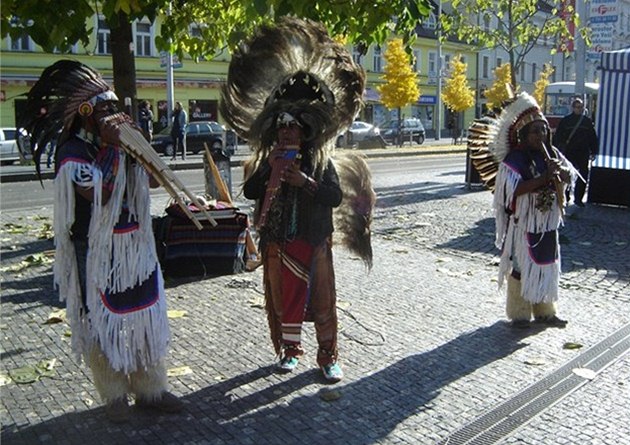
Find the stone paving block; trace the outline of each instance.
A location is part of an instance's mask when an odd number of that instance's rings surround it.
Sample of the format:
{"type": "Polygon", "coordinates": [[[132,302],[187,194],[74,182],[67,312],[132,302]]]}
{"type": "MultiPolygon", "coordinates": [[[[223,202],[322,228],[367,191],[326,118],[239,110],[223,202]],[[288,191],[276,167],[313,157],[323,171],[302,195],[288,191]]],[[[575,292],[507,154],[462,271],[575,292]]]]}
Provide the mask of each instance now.
{"type": "MultiPolygon", "coordinates": [[[[630,213],[621,210],[588,206],[568,219],[562,232],[568,242],[562,245],[565,272],[561,281],[560,314],[571,321],[566,329],[516,333],[505,324],[503,293],[496,290],[496,250],[493,244],[494,230],[489,191],[466,191],[458,178],[436,174],[418,178],[411,174],[381,179],[375,184],[379,198],[374,223],[375,266],[368,275],[359,261],[341,248],[335,249],[340,321],[340,361],[347,377],[339,385],[326,385],[316,367],[314,329],[307,324],[303,337],[307,353],[294,374],[281,376],[273,371],[275,357],[268,335],[261,288],[262,272],[189,280],[169,280],[167,286],[168,308],[186,311],[186,317],[170,320],[172,339],[168,368],[189,366],[193,373],[171,378],[172,389],[186,402],[185,413],[170,416],[135,413],[131,424],[113,427],[107,423],[87,369],[72,355],[65,325],[41,325],[51,311],[63,307],[52,287],[51,266],[28,268],[18,273],[2,273],[1,328],[2,373],[50,356],[57,357],[57,377],[26,385],[9,384],[1,388],[2,443],[181,443],[202,444],[277,443],[328,443],[433,444],[553,372],[582,352],[562,349],[566,341],[580,342],[587,349],[630,321],[628,267],[630,255],[630,213]],[[338,391],[342,398],[332,402],[321,401],[321,391],[338,391]],[[51,404],[45,410],[37,405],[43,398],[51,404]],[[616,223],[614,232],[605,229],[610,220],[616,223]]],[[[579,443],[583,438],[613,445],[628,443],[630,418],[627,412],[628,386],[618,384],[630,367],[627,359],[616,362],[595,378],[504,439],[504,443],[579,443]]],[[[2,234],[2,267],[14,266],[34,252],[52,249],[52,241],[37,240],[39,222],[3,212],[3,222],[24,222],[33,227],[23,234],[2,234]]]]}

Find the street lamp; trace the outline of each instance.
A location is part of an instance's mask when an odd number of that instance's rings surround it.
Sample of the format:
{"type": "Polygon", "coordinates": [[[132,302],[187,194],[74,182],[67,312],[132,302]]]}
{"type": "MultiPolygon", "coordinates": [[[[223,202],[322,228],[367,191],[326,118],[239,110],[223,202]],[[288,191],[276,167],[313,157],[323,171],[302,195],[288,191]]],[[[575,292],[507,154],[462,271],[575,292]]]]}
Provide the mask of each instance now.
{"type": "Polygon", "coordinates": [[[441,22],[442,1],[439,0],[438,5],[438,13],[436,23],[437,47],[437,68],[436,101],[435,126],[436,125],[435,139],[440,141],[441,135],[441,103],[442,71],[441,39],[441,22]]]}

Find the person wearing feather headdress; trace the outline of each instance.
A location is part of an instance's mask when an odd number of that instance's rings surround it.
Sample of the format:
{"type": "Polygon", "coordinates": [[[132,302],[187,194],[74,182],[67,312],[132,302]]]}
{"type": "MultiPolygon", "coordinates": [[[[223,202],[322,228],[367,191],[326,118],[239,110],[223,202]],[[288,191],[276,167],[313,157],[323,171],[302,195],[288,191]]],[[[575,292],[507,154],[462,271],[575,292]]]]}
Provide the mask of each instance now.
{"type": "Polygon", "coordinates": [[[546,326],[563,327],[568,323],[556,316],[556,305],[560,268],[560,252],[558,229],[562,221],[565,189],[577,178],[576,171],[567,159],[551,144],[549,125],[541,110],[533,97],[523,91],[502,111],[497,124],[497,131],[491,146],[496,159],[500,162],[496,176],[493,205],[496,219],[496,246],[502,250],[499,269],[499,287],[507,279],[507,294],[506,313],[515,328],[529,328],[533,316],[534,322],[546,326]]]}
{"type": "Polygon", "coordinates": [[[369,228],[374,201],[369,172],[364,160],[355,158],[345,165],[330,156],[337,134],[351,123],[361,106],[365,80],[363,70],[355,64],[346,48],[332,40],[322,24],[285,16],[276,25],[263,27],[233,55],[222,96],[221,111],[230,126],[251,144],[254,152],[247,166],[243,189],[245,197],[256,201],[255,224],[258,229],[264,274],[266,305],[272,342],[279,360],[277,365],[282,372],[294,371],[304,351],[300,340],[303,321],[314,321],[318,345],[317,362],[327,382],[336,382],[342,379],[343,373],[338,361],[336,294],[332,252],[332,234],[336,225],[356,232],[345,238],[370,266],[372,258],[369,228]],[[332,214],[345,208],[345,223],[337,224],[332,214]]]}
{"type": "Polygon", "coordinates": [[[120,129],[104,118],[116,113],[117,97],[97,71],[76,61],[61,60],[46,68],[27,95],[25,113],[21,125],[32,134],[30,147],[39,173],[39,158],[50,140],[58,137],[55,156],[55,197],[54,220],[55,244],[54,283],[58,287],[61,299],[66,301],[68,317],[72,328],[72,348],[91,368],[96,389],[106,405],[106,416],[113,422],[125,422],[131,413],[129,394],[135,395],[136,406],[174,412],[182,410],[182,402],[167,390],[165,358],[170,340],[163,281],[155,249],[150,211],[149,187],[157,185],[142,166],[132,163],[120,146],[120,129]]]}

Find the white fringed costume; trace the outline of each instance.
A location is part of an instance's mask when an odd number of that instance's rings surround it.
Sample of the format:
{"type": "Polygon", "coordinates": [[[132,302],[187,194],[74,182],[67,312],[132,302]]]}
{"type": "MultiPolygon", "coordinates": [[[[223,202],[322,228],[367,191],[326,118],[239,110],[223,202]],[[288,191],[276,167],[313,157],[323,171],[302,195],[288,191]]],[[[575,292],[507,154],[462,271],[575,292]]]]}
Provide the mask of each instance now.
{"type": "Polygon", "coordinates": [[[112,422],[125,422],[130,416],[130,395],[135,395],[136,406],[178,413],[183,407],[181,401],[168,391],[165,360],[170,338],[163,279],[157,257],[150,213],[150,178],[142,166],[133,162],[118,145],[121,136],[115,123],[105,118],[115,114],[119,99],[98,71],[75,60],[62,59],[45,68],[27,95],[19,125],[31,135],[28,145],[19,148],[32,154],[37,172],[41,180],[40,160],[47,147],[55,147],[55,197],[54,220],[55,242],[54,284],[59,290],[61,300],[66,302],[68,319],[72,329],[72,348],[79,358],[84,359],[92,371],[94,384],[104,402],[106,415],[112,422]]]}
{"type": "MultiPolygon", "coordinates": [[[[153,238],[150,210],[149,179],[145,170],[137,164],[127,166],[126,154],[120,149],[118,169],[109,201],[102,206],[103,174],[97,163],[74,157],[63,159],[55,180],[56,200],[55,210],[56,260],[54,267],[54,278],[62,300],[66,300],[68,315],[73,330],[72,341],[73,350],[87,361],[93,369],[97,381],[99,373],[105,373],[107,380],[116,379],[115,374],[119,373],[121,378],[132,373],[151,373],[154,367],[162,368],[169,341],[169,332],[164,287],[153,238]],[[88,235],[89,245],[87,263],[86,297],[85,308],[82,300],[76,256],[71,230],[75,219],[75,185],[93,188],[94,198],[88,235]],[[150,280],[155,280],[155,286],[149,286],[150,294],[144,296],[138,304],[120,305],[121,298],[115,306],[108,299],[108,295],[118,294],[140,286],[150,280]],[[120,215],[129,212],[126,224],[119,225],[120,215]],[[112,372],[106,369],[94,370],[95,367],[109,366],[112,372]],[[101,360],[100,351],[107,360],[101,360]]],[[[125,384],[119,384],[120,390],[103,388],[96,382],[105,401],[117,398],[128,391],[125,384]]],[[[149,397],[157,396],[165,390],[166,375],[158,375],[156,387],[151,387],[149,397]]]]}
{"type": "MultiPolygon", "coordinates": [[[[496,219],[496,233],[495,244],[501,251],[499,271],[499,286],[501,287],[507,275],[511,273],[516,263],[521,276],[521,294],[524,299],[534,304],[555,302],[558,297],[558,285],[561,262],[560,251],[556,231],[562,222],[562,213],[555,194],[550,194],[553,201],[548,210],[537,209],[538,192],[526,193],[515,198],[515,191],[520,182],[525,179],[511,161],[509,154],[500,165],[497,174],[493,205],[496,219]],[[556,248],[554,261],[536,262],[532,255],[532,247],[528,233],[537,235],[536,239],[546,236],[553,237],[556,248]]],[[[565,167],[571,166],[558,151],[557,155],[565,167]]]]}
{"type": "Polygon", "coordinates": [[[556,159],[564,169],[569,171],[570,181],[544,185],[538,189],[516,196],[516,190],[520,183],[537,178],[545,174],[548,167],[544,151],[539,147],[529,147],[525,140],[529,125],[536,121],[543,122],[548,134],[549,126],[534,98],[523,92],[507,105],[497,121],[492,120],[482,134],[490,142],[489,147],[493,157],[499,163],[496,177],[492,177],[495,187],[493,204],[496,220],[496,233],[495,244],[501,251],[498,282],[500,289],[507,278],[508,283],[506,311],[510,320],[528,323],[532,315],[537,320],[546,320],[559,326],[567,323],[556,317],[554,303],[558,298],[558,286],[561,268],[560,248],[557,229],[562,224],[563,208],[559,198],[564,196],[566,189],[574,184],[577,176],[575,169],[559,151],[551,146],[550,140],[543,142],[550,157],[556,159]]]}

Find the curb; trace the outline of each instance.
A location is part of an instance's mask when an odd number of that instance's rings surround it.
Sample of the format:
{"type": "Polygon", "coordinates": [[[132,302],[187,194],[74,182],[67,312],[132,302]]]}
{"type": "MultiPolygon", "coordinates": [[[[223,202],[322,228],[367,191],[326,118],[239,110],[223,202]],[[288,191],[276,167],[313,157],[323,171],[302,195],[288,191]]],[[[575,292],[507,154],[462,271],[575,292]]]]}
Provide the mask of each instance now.
{"type": "MultiPolygon", "coordinates": [[[[368,158],[384,158],[406,156],[415,156],[466,153],[466,145],[460,146],[446,146],[442,147],[436,146],[417,146],[406,148],[376,149],[364,149],[350,150],[353,152],[362,154],[368,158]]],[[[33,165],[32,168],[23,172],[19,172],[6,174],[0,174],[0,183],[8,183],[32,181],[39,181],[33,165]]],[[[172,171],[203,169],[203,160],[196,160],[185,163],[177,164],[168,164],[172,171]]],[[[247,158],[247,156],[239,155],[237,159],[230,160],[230,167],[238,167],[242,166],[247,158]]],[[[54,171],[46,171],[42,172],[41,179],[46,180],[54,179],[54,171]]]]}

